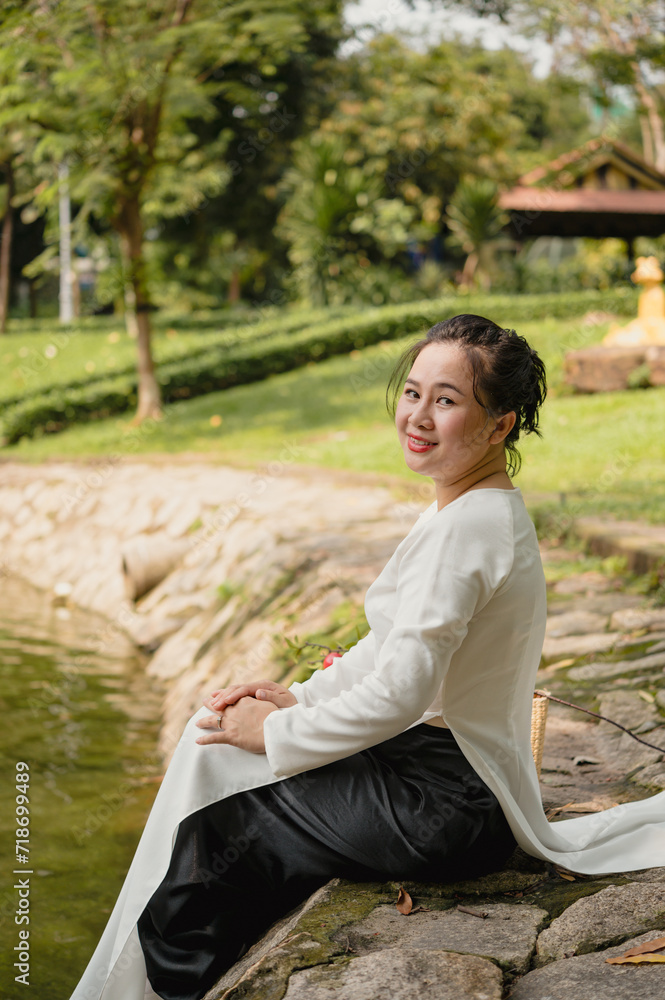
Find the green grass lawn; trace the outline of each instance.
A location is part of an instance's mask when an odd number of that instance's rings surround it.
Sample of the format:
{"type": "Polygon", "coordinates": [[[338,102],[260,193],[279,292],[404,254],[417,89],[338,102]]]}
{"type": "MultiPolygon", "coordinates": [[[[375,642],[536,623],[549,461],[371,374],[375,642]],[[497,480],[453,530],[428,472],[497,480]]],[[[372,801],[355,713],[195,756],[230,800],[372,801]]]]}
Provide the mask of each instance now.
{"type": "MultiPolygon", "coordinates": [[[[80,425],[56,435],[22,441],[1,451],[3,458],[38,462],[47,459],[112,455],[198,452],[218,463],[252,467],[276,461],[401,476],[414,483],[419,478],[406,469],[384,401],[385,386],[393,364],[401,349],[415,338],[410,337],[336,357],[258,382],[168,406],[163,421],[132,429],[128,417],[80,425]]],[[[571,395],[561,382],[563,357],[568,350],[601,340],[608,326],[584,327],[580,320],[551,320],[522,324],[518,330],[541,354],[547,364],[550,392],[542,414],[543,439],[532,436],[522,442],[523,466],[516,482],[533,502],[555,510],[563,499],[574,514],[603,512],[618,516],[662,520],[665,503],[665,389],[640,390],[585,396],[571,395]]],[[[106,346],[116,348],[104,334],[97,358],[105,357],[106,346]]]]}
{"type": "MultiPolygon", "coordinates": [[[[101,329],[61,329],[39,330],[23,335],[12,335],[0,342],[0,401],[23,394],[33,394],[64,382],[112,376],[127,369],[135,370],[137,349],[135,340],[129,337],[121,320],[116,319],[114,324],[105,323],[101,329]]],[[[169,359],[183,355],[194,349],[218,345],[222,336],[233,337],[233,332],[213,328],[209,329],[180,331],[174,328],[157,328],[153,334],[153,355],[157,365],[168,354],[169,359]]]]}
{"type": "MultiPolygon", "coordinates": [[[[136,344],[125,332],[119,321],[115,327],[107,332],[79,330],[75,331],[61,330],[40,331],[27,334],[12,334],[0,340],[0,400],[23,393],[34,393],[59,380],[84,378],[93,375],[112,375],[134,361],[136,354],[136,344]]],[[[157,355],[162,337],[157,335],[155,347],[157,355]]]]}

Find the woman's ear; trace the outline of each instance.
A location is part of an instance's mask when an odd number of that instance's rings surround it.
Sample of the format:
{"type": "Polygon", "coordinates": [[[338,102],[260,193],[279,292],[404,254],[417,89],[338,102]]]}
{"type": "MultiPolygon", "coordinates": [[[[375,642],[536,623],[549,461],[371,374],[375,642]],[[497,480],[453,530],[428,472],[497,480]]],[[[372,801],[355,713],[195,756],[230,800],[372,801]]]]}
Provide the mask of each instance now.
{"type": "Polygon", "coordinates": [[[510,410],[508,413],[496,418],[496,424],[494,429],[488,440],[490,444],[500,443],[506,438],[515,425],[516,419],[516,413],[510,410]]]}

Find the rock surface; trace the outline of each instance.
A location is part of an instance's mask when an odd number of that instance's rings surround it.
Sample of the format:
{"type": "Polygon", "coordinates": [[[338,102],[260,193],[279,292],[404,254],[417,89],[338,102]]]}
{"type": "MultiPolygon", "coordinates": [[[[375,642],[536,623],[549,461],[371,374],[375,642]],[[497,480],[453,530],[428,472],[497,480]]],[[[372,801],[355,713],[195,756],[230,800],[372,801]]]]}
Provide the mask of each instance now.
{"type": "Polygon", "coordinates": [[[616,643],[621,638],[621,632],[601,632],[600,633],[572,634],[556,637],[552,635],[546,637],[543,644],[543,657],[548,660],[552,660],[567,657],[580,657],[591,654],[612,650],[616,643]]]}
{"type": "Polygon", "coordinates": [[[537,943],[537,964],[542,965],[555,960],[588,953],[619,943],[627,938],[661,926],[665,926],[665,885],[661,883],[645,883],[608,887],[590,896],[585,897],[572,904],[539,935],[537,943]]]}
{"type": "Polygon", "coordinates": [[[546,635],[551,638],[558,638],[564,636],[579,635],[587,633],[600,633],[605,629],[608,623],[606,614],[579,609],[562,612],[558,614],[548,616],[546,627],[546,635]]]}
{"type": "Polygon", "coordinates": [[[661,671],[665,665],[665,652],[651,652],[649,655],[628,660],[623,660],[612,662],[596,662],[575,668],[569,672],[569,677],[575,680],[592,680],[609,678],[620,675],[655,670],[661,671]]]}
{"type": "MultiPolygon", "coordinates": [[[[659,747],[665,747],[665,726],[661,726],[662,717],[655,703],[646,702],[637,691],[623,690],[606,692],[600,696],[600,713],[624,726],[649,743],[659,747]]],[[[655,765],[663,761],[663,752],[651,748],[635,740],[627,733],[606,722],[601,722],[597,728],[597,744],[599,752],[617,767],[621,767],[627,777],[637,775],[639,771],[650,765],[655,765]]]]}
{"type": "Polygon", "coordinates": [[[444,911],[428,910],[404,916],[392,906],[379,906],[364,920],[356,924],[346,937],[351,948],[360,953],[373,950],[379,941],[381,947],[396,945],[424,949],[442,950],[475,955],[493,960],[508,971],[523,973],[528,969],[535,948],[538,929],[548,918],[548,912],[535,906],[495,903],[472,907],[473,913],[453,907],[444,911]]]}
{"type": "Polygon", "coordinates": [[[665,965],[608,965],[605,959],[623,954],[629,949],[644,942],[663,936],[665,931],[657,930],[624,941],[621,945],[595,953],[559,961],[529,973],[516,983],[510,995],[512,1000],[661,1000],[665,994],[665,965]]]}
{"type": "Polygon", "coordinates": [[[475,957],[401,946],[353,959],[346,964],[318,967],[295,973],[290,980],[283,1000],[328,1000],[332,997],[348,1000],[412,1000],[416,997],[426,1000],[502,1000],[502,978],[500,972],[491,962],[475,957]]]}

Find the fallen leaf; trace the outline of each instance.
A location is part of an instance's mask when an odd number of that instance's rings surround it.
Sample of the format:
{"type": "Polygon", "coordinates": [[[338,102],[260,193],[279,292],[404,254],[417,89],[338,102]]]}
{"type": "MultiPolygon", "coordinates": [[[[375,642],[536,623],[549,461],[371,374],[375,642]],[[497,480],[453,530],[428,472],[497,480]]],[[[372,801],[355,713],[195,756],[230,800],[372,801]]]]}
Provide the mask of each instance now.
{"type": "Polygon", "coordinates": [[[595,758],[586,756],[577,756],[573,758],[573,764],[578,766],[583,765],[599,765],[603,763],[600,759],[595,758]]]}
{"type": "Polygon", "coordinates": [[[635,963],[645,961],[661,962],[665,961],[665,955],[654,955],[653,953],[661,949],[665,948],[665,937],[661,937],[644,943],[629,950],[622,955],[615,958],[610,958],[605,961],[611,964],[623,964],[629,962],[635,963]]]}
{"type": "Polygon", "coordinates": [[[569,802],[553,812],[589,813],[600,812],[618,804],[614,802],[598,801],[590,800],[582,803],[569,802]]]}
{"type": "Polygon", "coordinates": [[[665,963],[665,955],[659,954],[650,953],[628,957],[624,956],[606,959],[606,963],[611,964],[646,964],[665,963]]]}
{"type": "Polygon", "coordinates": [[[397,910],[404,915],[410,914],[413,908],[412,900],[408,892],[402,887],[399,888],[398,899],[396,905],[397,910]]]}
{"type": "Polygon", "coordinates": [[[655,696],[649,692],[644,690],[638,690],[637,693],[642,699],[648,703],[655,703],[655,696]]]}
{"type": "Polygon", "coordinates": [[[565,870],[555,867],[556,873],[562,878],[568,881],[575,881],[576,879],[575,875],[565,870]]]}

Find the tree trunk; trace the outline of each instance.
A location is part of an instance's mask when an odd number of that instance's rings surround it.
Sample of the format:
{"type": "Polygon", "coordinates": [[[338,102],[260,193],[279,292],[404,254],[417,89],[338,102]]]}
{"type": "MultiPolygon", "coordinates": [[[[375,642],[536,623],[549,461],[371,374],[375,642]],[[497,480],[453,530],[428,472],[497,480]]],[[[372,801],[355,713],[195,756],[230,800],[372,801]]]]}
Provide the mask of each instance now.
{"type": "Polygon", "coordinates": [[[81,311],[81,290],[78,275],[73,268],[70,273],[71,275],[71,293],[73,318],[80,319],[81,311]]]}
{"type": "Polygon", "coordinates": [[[635,63],[636,73],[636,89],[647,118],[652,142],[653,162],[657,170],[665,173],[665,130],[656,100],[641,80],[641,74],[635,63]]]}
{"type": "Polygon", "coordinates": [[[158,418],[162,417],[160,389],[155,374],[151,348],[151,333],[150,306],[145,277],[145,263],[143,253],[143,228],[139,203],[136,199],[124,202],[116,223],[120,237],[125,267],[135,298],[136,308],[138,363],[138,408],[132,423],[140,423],[148,417],[158,418]]]}
{"type": "Polygon", "coordinates": [[[648,120],[644,114],[639,114],[639,121],[641,132],[643,151],[643,156],[646,162],[653,164],[654,160],[653,145],[650,128],[648,120]]]}
{"type": "Polygon", "coordinates": [[[479,261],[479,257],[477,252],[473,251],[467,257],[463,269],[461,279],[461,283],[471,288],[475,277],[479,261]]]}
{"type": "Polygon", "coordinates": [[[125,324],[127,335],[132,339],[138,339],[138,328],[136,310],[136,303],[134,290],[131,285],[126,285],[124,291],[123,309],[124,311],[125,324]]]}
{"type": "Polygon", "coordinates": [[[13,234],[13,210],[12,201],[14,194],[14,179],[12,163],[9,159],[5,165],[7,193],[5,214],[2,225],[2,231],[0,237],[0,334],[5,334],[7,325],[10,295],[11,273],[11,254],[13,234]]]}
{"type": "Polygon", "coordinates": [[[238,268],[234,268],[230,279],[228,293],[228,302],[235,305],[240,299],[240,277],[238,268]]]}

